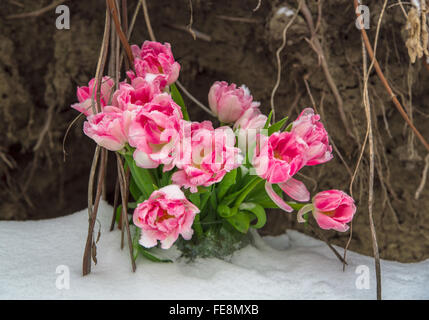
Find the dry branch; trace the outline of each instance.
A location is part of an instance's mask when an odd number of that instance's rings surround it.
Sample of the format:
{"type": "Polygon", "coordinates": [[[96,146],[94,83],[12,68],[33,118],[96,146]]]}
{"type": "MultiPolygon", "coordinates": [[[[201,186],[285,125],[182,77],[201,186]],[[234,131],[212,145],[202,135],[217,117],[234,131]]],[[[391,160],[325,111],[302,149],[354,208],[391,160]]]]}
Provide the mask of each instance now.
{"type": "Polygon", "coordinates": [[[272,90],[271,94],[271,98],[270,100],[271,104],[272,120],[274,124],[275,122],[275,109],[274,100],[275,94],[280,84],[281,76],[281,63],[280,54],[286,45],[286,37],[287,31],[294,21],[299,13],[304,2],[304,0],[300,0],[299,3],[298,7],[290,21],[287,23],[283,30],[282,35],[282,42],[281,46],[277,49],[276,53],[277,67],[277,77],[276,82],[272,90]]]}
{"type": "Polygon", "coordinates": [[[13,19],[26,18],[37,17],[56,7],[61,4],[69,0],[58,0],[56,1],[55,1],[49,5],[38,10],[37,10],[30,12],[18,14],[15,14],[7,16],[6,19],[13,19]]]}
{"type": "MultiPolygon", "coordinates": [[[[374,62],[374,67],[378,76],[397,109],[406,122],[412,129],[422,144],[423,144],[427,151],[429,151],[429,144],[418,130],[413,124],[409,118],[406,112],[399,101],[396,96],[384,75],[378,62],[374,57],[374,53],[372,47],[365,29],[362,26],[361,31],[362,35],[368,55],[374,62]]],[[[359,5],[358,0],[354,0],[355,11],[359,5]]],[[[360,17],[360,13],[356,11],[357,17],[360,17]]]]}
{"type": "Polygon", "coordinates": [[[127,55],[129,61],[131,66],[133,66],[134,57],[133,56],[131,48],[128,42],[128,40],[122,29],[119,19],[118,11],[114,0],[107,0],[107,1],[109,8],[114,20],[116,31],[127,55]]]}

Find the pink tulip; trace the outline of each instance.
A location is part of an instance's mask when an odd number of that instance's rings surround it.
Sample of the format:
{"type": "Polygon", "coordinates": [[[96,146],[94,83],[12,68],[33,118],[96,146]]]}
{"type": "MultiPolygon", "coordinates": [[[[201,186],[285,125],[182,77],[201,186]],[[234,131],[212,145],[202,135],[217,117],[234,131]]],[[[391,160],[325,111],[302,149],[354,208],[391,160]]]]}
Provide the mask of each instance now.
{"type": "Polygon", "coordinates": [[[298,213],[298,222],[305,222],[302,215],[311,210],[318,225],[323,229],[333,229],[340,232],[346,232],[350,227],[346,224],[351,221],[356,211],[356,207],[353,198],[339,190],[330,190],[326,191],[320,192],[314,196],[312,205],[304,206],[298,213]]]}
{"type": "Polygon", "coordinates": [[[253,102],[253,98],[250,94],[249,89],[244,85],[238,88],[237,88],[235,84],[228,85],[225,81],[216,81],[210,89],[208,97],[209,105],[214,114],[218,117],[221,122],[226,123],[232,123],[238,120],[244,113],[248,109],[252,107],[259,107],[259,102],[253,102]]]}
{"type": "Polygon", "coordinates": [[[267,116],[263,115],[260,110],[259,108],[248,108],[243,114],[235,123],[233,127],[235,129],[233,130],[240,129],[244,130],[253,129],[257,130],[263,128],[267,120],[267,116]]]}
{"type": "Polygon", "coordinates": [[[163,170],[170,170],[175,156],[175,151],[180,138],[181,128],[180,124],[183,117],[180,106],[177,105],[167,93],[162,93],[154,97],[152,101],[144,105],[141,109],[137,111],[129,127],[129,143],[132,147],[136,147],[134,154],[134,159],[137,165],[144,168],[155,168],[162,164],[166,165],[163,170]]]}
{"type": "Polygon", "coordinates": [[[294,211],[273,189],[272,184],[277,184],[287,194],[292,198],[298,201],[308,201],[310,196],[308,190],[302,182],[292,178],[306,163],[305,153],[309,147],[294,133],[290,132],[275,132],[269,137],[261,134],[257,136],[257,146],[254,153],[252,162],[258,176],[266,180],[265,186],[267,193],[270,197],[279,207],[288,212],[294,211]]]}
{"type": "Polygon", "coordinates": [[[169,185],[153,192],[149,199],[139,204],[135,210],[133,216],[133,221],[136,226],[142,229],[141,236],[139,243],[147,249],[156,246],[159,239],[161,243],[161,248],[166,249],[171,247],[181,234],[185,240],[190,240],[193,234],[192,225],[196,214],[199,213],[199,209],[189,201],[186,198],[184,194],[177,185],[169,185]]]}
{"type": "Polygon", "coordinates": [[[151,82],[147,81],[140,77],[135,77],[131,82],[131,84],[126,83],[122,83],[119,85],[119,89],[114,92],[112,100],[112,105],[122,111],[127,110],[137,110],[147,103],[151,102],[154,96],[161,93],[161,86],[160,81],[156,80],[151,82]]]}
{"type": "Polygon", "coordinates": [[[268,118],[260,112],[259,108],[248,108],[244,113],[234,124],[233,128],[237,133],[238,146],[245,155],[247,152],[256,141],[256,137],[264,126],[268,118]]]}
{"type": "Polygon", "coordinates": [[[90,115],[84,123],[84,133],[89,137],[93,139],[96,143],[105,148],[112,151],[122,150],[127,142],[127,132],[131,117],[130,113],[127,111],[122,113],[110,112],[102,112],[94,115],[90,115]]]}
{"type": "Polygon", "coordinates": [[[307,161],[306,165],[311,166],[326,162],[332,159],[332,146],[329,145],[329,140],[328,135],[323,125],[320,121],[320,115],[315,115],[313,109],[309,108],[305,108],[300,115],[293,123],[292,129],[291,131],[304,140],[309,147],[306,153],[307,161]]]}
{"type": "Polygon", "coordinates": [[[238,167],[242,163],[243,159],[239,149],[234,147],[235,143],[235,137],[233,131],[228,127],[221,127],[214,130],[210,121],[205,121],[201,123],[184,121],[183,129],[184,133],[179,149],[179,155],[176,159],[175,164],[180,170],[174,173],[172,177],[172,181],[177,184],[186,188],[189,188],[191,192],[197,192],[197,186],[209,186],[222,180],[226,173],[238,167]]]}
{"type": "MultiPolygon", "coordinates": [[[[94,107],[96,108],[97,94],[95,88],[95,77],[89,81],[88,86],[77,87],[77,95],[79,103],[73,104],[71,107],[82,113],[86,116],[93,115],[92,104],[92,98],[94,98],[94,107]]],[[[100,93],[100,102],[102,109],[108,104],[110,99],[114,82],[110,77],[104,76],[102,79],[100,93]]]]}
{"type": "Polygon", "coordinates": [[[170,44],[166,43],[162,44],[158,42],[145,41],[140,49],[136,44],[131,46],[132,51],[135,58],[134,60],[135,74],[132,70],[127,73],[132,80],[135,77],[142,77],[146,80],[150,80],[161,75],[165,80],[168,85],[174,83],[177,79],[179,75],[180,67],[179,63],[175,61],[172,53],[170,44]]]}

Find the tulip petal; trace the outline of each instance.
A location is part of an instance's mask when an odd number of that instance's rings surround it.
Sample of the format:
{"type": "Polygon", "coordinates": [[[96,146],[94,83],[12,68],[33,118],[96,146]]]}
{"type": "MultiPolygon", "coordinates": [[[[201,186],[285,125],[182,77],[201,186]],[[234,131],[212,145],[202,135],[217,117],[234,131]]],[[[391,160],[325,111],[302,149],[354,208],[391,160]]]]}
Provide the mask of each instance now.
{"type": "Polygon", "coordinates": [[[347,224],[339,222],[332,218],[316,210],[314,212],[313,210],[313,215],[316,221],[320,228],[327,230],[332,229],[341,232],[345,232],[350,228],[347,224]]]}
{"type": "Polygon", "coordinates": [[[139,242],[143,247],[149,248],[153,247],[157,245],[157,240],[151,231],[142,230],[141,235],[139,242]]]}
{"type": "Polygon", "coordinates": [[[162,192],[165,194],[167,199],[186,199],[186,198],[183,192],[181,191],[179,186],[174,184],[170,185],[169,185],[162,188],[162,192]]]}
{"type": "Polygon", "coordinates": [[[305,223],[306,221],[303,217],[303,215],[313,210],[313,206],[312,204],[308,204],[304,206],[298,211],[297,217],[297,221],[300,223],[305,223]]]}
{"type": "Polygon", "coordinates": [[[147,153],[144,152],[136,149],[133,155],[136,165],[142,168],[157,168],[159,164],[158,162],[152,160],[147,153]]]}
{"type": "Polygon", "coordinates": [[[278,184],[282,190],[292,198],[297,201],[304,202],[309,201],[310,197],[310,194],[306,187],[304,183],[293,178],[289,178],[286,182],[280,183],[278,184]]]}
{"type": "Polygon", "coordinates": [[[265,189],[268,195],[271,199],[278,207],[287,212],[292,212],[293,210],[293,208],[288,205],[274,190],[271,183],[267,182],[265,184],[265,189]]]}

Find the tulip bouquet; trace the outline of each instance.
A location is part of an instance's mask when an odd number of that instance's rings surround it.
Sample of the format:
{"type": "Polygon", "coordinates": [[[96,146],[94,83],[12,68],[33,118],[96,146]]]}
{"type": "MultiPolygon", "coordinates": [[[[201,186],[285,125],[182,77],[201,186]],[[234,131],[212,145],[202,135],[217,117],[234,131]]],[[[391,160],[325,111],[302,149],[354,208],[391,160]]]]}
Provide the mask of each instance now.
{"type": "MultiPolygon", "coordinates": [[[[93,78],[88,85],[77,89],[78,103],[71,106],[87,117],[83,129],[85,134],[105,149],[116,152],[124,159],[125,169],[130,171],[129,192],[133,199],[128,204],[128,213],[133,213],[130,221],[134,226],[134,258],[140,253],[145,257],[160,262],[151,248],[158,246],[168,250],[174,243],[187,256],[213,256],[222,257],[250,242],[249,228],[262,228],[267,221],[266,208],[279,208],[286,212],[296,211],[298,221],[304,223],[310,218],[310,211],[321,229],[332,229],[345,232],[356,210],[353,199],[342,191],[334,190],[320,192],[310,200],[310,194],[303,182],[295,179],[295,174],[305,166],[312,166],[324,163],[332,159],[332,148],[329,143],[328,135],[318,115],[310,108],[304,109],[298,118],[287,125],[287,118],[271,124],[271,113],[268,117],[261,113],[258,102],[254,101],[247,87],[215,81],[208,94],[208,101],[211,111],[219,120],[220,126],[215,128],[211,121],[196,122],[190,120],[183,100],[175,84],[181,67],[175,60],[169,44],[146,41],[141,47],[131,46],[134,57],[133,69],[127,72],[127,80],[117,83],[110,77],[103,78],[98,91],[101,110],[97,113],[94,107],[94,97],[97,89],[93,78]]],[[[118,207],[118,217],[122,209],[118,207]]]]}

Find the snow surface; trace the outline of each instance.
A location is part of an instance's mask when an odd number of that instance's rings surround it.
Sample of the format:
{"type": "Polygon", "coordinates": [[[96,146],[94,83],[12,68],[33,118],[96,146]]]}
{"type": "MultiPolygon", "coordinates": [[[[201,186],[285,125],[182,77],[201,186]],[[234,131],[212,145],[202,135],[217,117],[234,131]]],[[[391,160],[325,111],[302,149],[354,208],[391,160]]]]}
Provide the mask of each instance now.
{"type": "MultiPolygon", "coordinates": [[[[103,202],[100,207],[101,236],[97,249],[98,264],[92,267],[92,273],[85,277],[81,276],[82,257],[87,231],[87,210],[68,216],[49,220],[20,222],[0,221],[0,299],[7,299],[375,299],[375,280],[373,259],[353,252],[348,253],[348,267],[342,272],[342,265],[324,243],[295,231],[289,231],[283,236],[258,238],[255,246],[249,246],[236,253],[226,261],[217,259],[199,259],[189,264],[182,258],[173,263],[155,263],[138,258],[136,274],[132,273],[127,249],[120,251],[120,231],[108,232],[112,208],[103,202]],[[70,289],[56,289],[57,271],[59,265],[68,266],[70,271],[70,289]],[[370,289],[358,289],[355,284],[360,275],[356,271],[359,265],[367,266],[370,274],[370,289]]],[[[406,264],[382,260],[382,277],[383,299],[429,299],[429,259],[423,262],[406,264]]],[[[168,257],[178,257],[176,249],[161,252],[168,257]]]]}

